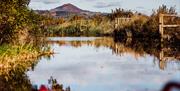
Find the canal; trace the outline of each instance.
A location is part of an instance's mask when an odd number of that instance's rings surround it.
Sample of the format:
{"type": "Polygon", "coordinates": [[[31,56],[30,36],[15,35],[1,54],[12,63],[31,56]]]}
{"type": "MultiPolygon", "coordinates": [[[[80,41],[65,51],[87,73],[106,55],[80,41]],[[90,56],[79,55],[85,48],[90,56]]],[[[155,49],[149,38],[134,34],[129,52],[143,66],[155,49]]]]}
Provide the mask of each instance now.
{"type": "Polygon", "coordinates": [[[55,79],[65,87],[71,86],[71,91],[159,91],[163,88],[164,84],[170,81],[175,81],[180,80],[180,61],[175,57],[167,57],[163,56],[163,58],[159,55],[163,51],[154,49],[145,50],[148,48],[142,46],[142,47],[138,48],[132,45],[138,45],[138,43],[132,43],[132,39],[125,42],[115,42],[114,38],[108,37],[51,37],[47,39],[47,44],[54,50],[55,54],[49,57],[42,57],[32,70],[32,69],[27,72],[26,73],[28,77],[33,85],[37,85],[38,87],[43,84],[48,86],[48,80],[51,76],[55,79]]]}

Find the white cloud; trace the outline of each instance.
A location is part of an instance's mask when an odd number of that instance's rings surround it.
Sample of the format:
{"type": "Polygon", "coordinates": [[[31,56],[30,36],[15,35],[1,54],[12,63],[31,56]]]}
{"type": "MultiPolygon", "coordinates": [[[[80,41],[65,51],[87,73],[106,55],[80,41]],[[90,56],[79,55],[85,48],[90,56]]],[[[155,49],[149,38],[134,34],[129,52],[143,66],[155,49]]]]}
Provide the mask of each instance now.
{"type": "Polygon", "coordinates": [[[119,8],[121,6],[121,2],[97,2],[99,3],[95,3],[97,4],[93,6],[96,8],[103,8],[114,7],[118,6],[119,8]]]}

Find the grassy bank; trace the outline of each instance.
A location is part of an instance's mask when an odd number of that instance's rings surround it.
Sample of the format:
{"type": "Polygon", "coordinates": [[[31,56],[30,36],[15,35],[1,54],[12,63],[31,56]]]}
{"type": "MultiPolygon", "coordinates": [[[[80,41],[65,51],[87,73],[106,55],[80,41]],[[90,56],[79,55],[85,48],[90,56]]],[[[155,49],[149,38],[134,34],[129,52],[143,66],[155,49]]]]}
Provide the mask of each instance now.
{"type": "Polygon", "coordinates": [[[1,11],[0,18],[0,75],[5,74],[7,75],[16,69],[19,69],[19,71],[25,72],[24,69],[29,69],[27,68],[32,66],[29,66],[37,62],[37,60],[35,60],[41,56],[51,54],[48,49],[50,48],[41,46],[43,41],[39,36],[44,36],[42,32],[46,24],[43,22],[46,18],[37,14],[32,10],[31,11],[28,7],[30,0],[3,0],[5,1],[1,1],[0,7],[0,13],[1,11]],[[20,69],[22,68],[23,70],[20,69]]]}
{"type": "Polygon", "coordinates": [[[3,45],[1,46],[0,47],[0,75],[6,75],[4,74],[8,75],[12,70],[14,70],[19,69],[19,72],[20,71],[24,71],[26,70],[33,65],[33,64],[38,62],[38,58],[39,58],[44,55],[49,55],[53,53],[53,52],[50,51],[49,48],[41,49],[32,45],[22,45],[24,46],[16,45],[3,45]],[[18,68],[23,68],[21,69],[18,68]]]}
{"type": "Polygon", "coordinates": [[[42,48],[40,48],[31,44],[21,45],[14,45],[4,44],[0,46],[0,85],[0,90],[3,91],[31,91],[32,87],[32,84],[29,79],[26,73],[28,70],[33,70],[36,65],[41,57],[42,56],[46,55],[46,56],[51,54],[52,53],[48,47],[42,48]]]}
{"type": "Polygon", "coordinates": [[[41,49],[43,48],[37,47],[42,44],[40,43],[41,41],[39,37],[37,36],[43,36],[42,32],[41,28],[42,29],[44,24],[42,22],[44,18],[39,15],[34,13],[32,9],[31,11],[28,7],[30,0],[20,0],[22,1],[16,0],[3,0],[5,1],[1,1],[0,8],[1,6],[0,13],[1,11],[0,18],[0,67],[1,71],[0,74],[5,74],[15,69],[21,67],[25,67],[27,70],[26,64],[29,65],[33,63],[31,60],[35,59],[42,55],[42,54],[46,51],[41,49]]]}
{"type": "MultiPolygon", "coordinates": [[[[70,18],[65,20],[64,22],[58,23],[53,24],[48,27],[45,31],[45,35],[48,36],[99,36],[108,35],[112,35],[113,28],[113,24],[111,24],[112,22],[107,18],[109,17],[104,16],[96,15],[89,18],[79,16],[75,16],[71,17],[70,18]],[[73,18],[75,17],[80,17],[78,18],[73,18]]],[[[52,22],[54,22],[58,20],[58,19],[56,20],[52,20],[52,22]]],[[[61,17],[60,20],[62,19],[61,17]]]]}
{"type": "Polygon", "coordinates": [[[14,59],[26,59],[23,57],[27,57],[27,55],[35,54],[33,55],[36,56],[36,53],[37,55],[39,50],[31,45],[22,45],[24,46],[16,45],[3,45],[1,46],[0,47],[0,53],[1,57],[0,55],[1,60],[7,60],[7,58],[12,58],[11,61],[14,59]],[[22,58],[18,56],[21,55],[22,55],[22,58]]]}

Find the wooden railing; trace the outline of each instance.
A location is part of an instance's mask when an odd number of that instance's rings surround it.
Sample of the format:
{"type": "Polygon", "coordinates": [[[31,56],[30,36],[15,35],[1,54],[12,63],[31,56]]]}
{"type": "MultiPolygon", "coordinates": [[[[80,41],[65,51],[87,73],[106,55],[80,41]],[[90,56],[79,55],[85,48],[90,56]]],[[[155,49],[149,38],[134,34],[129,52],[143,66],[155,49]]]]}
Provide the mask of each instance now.
{"type": "Polygon", "coordinates": [[[175,27],[173,28],[180,27],[180,25],[176,24],[170,25],[165,25],[164,22],[164,17],[180,17],[179,15],[165,14],[160,14],[159,17],[159,31],[161,35],[161,41],[165,40],[163,39],[167,37],[168,37],[169,40],[169,36],[166,36],[164,33],[164,28],[168,27],[171,28],[175,27]]]}
{"type": "Polygon", "coordinates": [[[84,31],[83,30],[88,28],[88,23],[91,21],[87,20],[76,20],[75,23],[78,28],[79,26],[80,31],[84,31]]]}
{"type": "Polygon", "coordinates": [[[120,18],[115,18],[115,27],[114,25],[115,29],[118,29],[122,24],[130,22],[132,19],[127,17],[120,17],[122,18],[118,17],[120,18]]]}

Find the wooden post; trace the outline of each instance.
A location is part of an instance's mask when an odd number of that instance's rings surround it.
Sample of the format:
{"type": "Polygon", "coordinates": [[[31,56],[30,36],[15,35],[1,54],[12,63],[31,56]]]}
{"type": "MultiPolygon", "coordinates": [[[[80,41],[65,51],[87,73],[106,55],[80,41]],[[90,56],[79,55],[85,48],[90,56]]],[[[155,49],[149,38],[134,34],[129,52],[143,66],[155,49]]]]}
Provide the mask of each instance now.
{"type": "Polygon", "coordinates": [[[82,29],[83,22],[84,21],[80,20],[80,31],[84,31],[82,29]]]}
{"type": "Polygon", "coordinates": [[[164,31],[163,26],[164,25],[163,22],[163,14],[160,14],[159,17],[159,31],[161,35],[161,42],[163,42],[164,35],[164,31]]]}
{"type": "Polygon", "coordinates": [[[117,18],[117,28],[119,28],[119,18],[117,18]]]}
{"type": "Polygon", "coordinates": [[[119,24],[118,21],[119,23],[119,18],[115,18],[115,29],[117,29],[119,24]]]}

